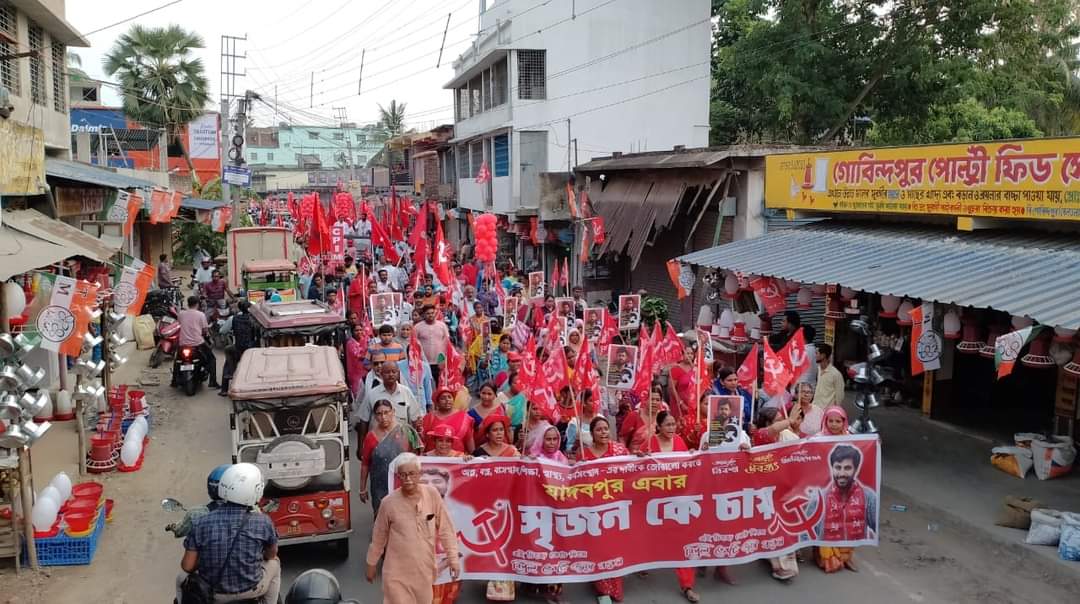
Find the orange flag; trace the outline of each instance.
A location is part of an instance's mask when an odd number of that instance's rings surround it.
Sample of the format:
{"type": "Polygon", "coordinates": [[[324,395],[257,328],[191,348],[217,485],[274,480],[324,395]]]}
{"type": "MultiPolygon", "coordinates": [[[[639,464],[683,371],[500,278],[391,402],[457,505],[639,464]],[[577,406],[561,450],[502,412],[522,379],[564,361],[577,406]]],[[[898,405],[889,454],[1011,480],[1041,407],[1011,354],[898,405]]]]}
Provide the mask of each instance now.
{"type": "Polygon", "coordinates": [[[690,290],[693,284],[693,274],[688,267],[685,267],[675,259],[671,259],[667,261],[667,270],[670,278],[676,289],[679,301],[689,296],[690,290]]]}

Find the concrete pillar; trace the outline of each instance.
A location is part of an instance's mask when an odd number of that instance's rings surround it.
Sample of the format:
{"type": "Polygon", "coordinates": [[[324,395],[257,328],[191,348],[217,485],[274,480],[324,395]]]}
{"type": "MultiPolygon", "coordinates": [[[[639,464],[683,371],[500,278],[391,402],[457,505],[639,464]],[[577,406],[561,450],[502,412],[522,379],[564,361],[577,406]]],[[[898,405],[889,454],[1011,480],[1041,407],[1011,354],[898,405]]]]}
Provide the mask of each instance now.
{"type": "Polygon", "coordinates": [[[752,169],[740,175],[737,189],[735,194],[737,211],[734,223],[734,240],[748,239],[760,236],[765,233],[764,200],[764,171],[760,169],[752,169]]]}
{"type": "Polygon", "coordinates": [[[75,159],[82,163],[91,164],[91,139],[89,131],[81,130],[76,133],[76,140],[75,159]]]}

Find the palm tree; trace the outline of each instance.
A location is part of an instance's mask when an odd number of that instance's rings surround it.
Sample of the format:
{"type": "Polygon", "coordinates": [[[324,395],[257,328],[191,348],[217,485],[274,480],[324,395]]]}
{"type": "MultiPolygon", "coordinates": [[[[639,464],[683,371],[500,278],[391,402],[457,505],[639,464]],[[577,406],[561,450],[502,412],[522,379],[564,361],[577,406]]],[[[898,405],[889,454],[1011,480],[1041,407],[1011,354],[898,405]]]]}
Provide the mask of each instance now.
{"type": "MultiPolygon", "coordinates": [[[[372,140],[384,144],[389,140],[404,133],[406,103],[399,103],[392,99],[387,108],[378,103],[380,118],[375,127],[375,135],[372,140]]],[[[385,148],[376,154],[368,161],[368,166],[384,166],[391,167],[394,159],[394,152],[385,148]]]]}
{"type": "Polygon", "coordinates": [[[106,73],[119,79],[123,94],[123,108],[125,115],[145,126],[166,129],[169,140],[178,145],[187,164],[194,182],[198,182],[193,164],[183,141],[182,131],[187,124],[204,113],[204,108],[209,99],[208,84],[201,59],[190,57],[193,50],[204,48],[204,42],[199,35],[174,25],[163,28],[150,28],[134,24],[130,30],[117,40],[103,62],[106,73]]]}

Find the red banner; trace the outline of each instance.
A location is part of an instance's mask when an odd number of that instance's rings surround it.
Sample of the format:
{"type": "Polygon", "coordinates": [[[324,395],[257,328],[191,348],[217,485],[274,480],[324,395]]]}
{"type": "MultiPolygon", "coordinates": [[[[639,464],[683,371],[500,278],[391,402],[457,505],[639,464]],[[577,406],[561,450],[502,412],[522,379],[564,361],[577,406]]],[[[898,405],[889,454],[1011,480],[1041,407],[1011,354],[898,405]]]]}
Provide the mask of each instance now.
{"type": "Polygon", "coordinates": [[[776,279],[767,277],[759,277],[750,282],[750,286],[762,301],[766,313],[771,316],[779,314],[783,312],[786,306],[786,301],[783,289],[776,279]]]}
{"type": "Polygon", "coordinates": [[[467,462],[444,458],[424,458],[422,479],[442,491],[456,529],[463,561],[463,580],[516,580],[534,583],[579,582],[618,577],[649,569],[723,565],[779,556],[813,544],[846,547],[876,545],[881,470],[879,441],[876,435],[817,437],[800,442],[762,446],[746,452],[669,453],[645,458],[615,457],[569,466],[539,460],[475,459],[467,462]],[[649,547],[629,547],[646,542],[649,547]]]}

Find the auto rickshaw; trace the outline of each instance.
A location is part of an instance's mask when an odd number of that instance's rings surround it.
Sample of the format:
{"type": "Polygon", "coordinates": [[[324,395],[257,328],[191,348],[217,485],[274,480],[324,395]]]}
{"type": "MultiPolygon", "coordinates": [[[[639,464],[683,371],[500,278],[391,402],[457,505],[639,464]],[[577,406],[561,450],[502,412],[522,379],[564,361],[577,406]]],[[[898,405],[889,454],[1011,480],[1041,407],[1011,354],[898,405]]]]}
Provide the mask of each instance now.
{"type": "Polygon", "coordinates": [[[351,532],[350,504],[349,403],[344,370],[335,350],[324,345],[280,348],[253,348],[244,352],[228,389],[231,402],[230,424],[232,439],[232,463],[249,462],[259,466],[267,483],[260,506],[273,522],[282,545],[326,541],[334,542],[338,556],[348,556],[348,538],[351,532]]]}
{"type": "Polygon", "coordinates": [[[267,260],[249,260],[242,265],[242,283],[249,301],[256,304],[265,300],[267,290],[275,290],[284,302],[300,300],[299,283],[296,263],[286,259],[271,259],[267,260]]]}
{"type": "Polygon", "coordinates": [[[333,346],[343,346],[348,337],[348,325],[345,317],[323,302],[312,300],[299,300],[288,302],[271,302],[263,301],[253,305],[250,312],[257,325],[262,346],[302,346],[308,343],[333,346]]]}

